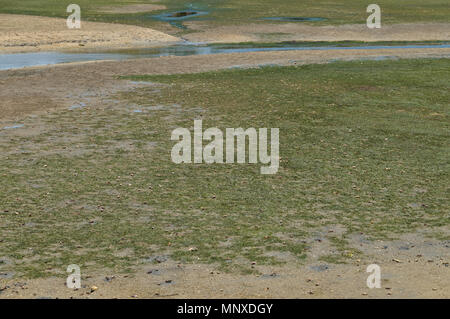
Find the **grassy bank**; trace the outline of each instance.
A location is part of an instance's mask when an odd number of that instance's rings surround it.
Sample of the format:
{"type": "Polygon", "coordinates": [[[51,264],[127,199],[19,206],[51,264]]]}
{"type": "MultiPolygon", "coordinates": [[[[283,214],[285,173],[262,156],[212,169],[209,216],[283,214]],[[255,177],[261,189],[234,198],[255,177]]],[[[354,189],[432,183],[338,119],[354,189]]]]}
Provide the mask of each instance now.
{"type": "MultiPolygon", "coordinates": [[[[205,23],[210,26],[234,24],[257,23],[273,23],[273,21],[260,21],[264,17],[281,17],[285,16],[292,17],[322,17],[328,20],[312,23],[316,25],[334,24],[365,23],[368,14],[366,13],[367,1],[359,0],[334,1],[318,0],[301,1],[295,0],[276,1],[272,0],[233,0],[221,1],[199,0],[194,3],[178,0],[163,0],[154,3],[166,5],[169,11],[192,9],[197,10],[208,11],[209,15],[199,18],[205,23]]],[[[445,22],[450,22],[450,10],[447,0],[412,1],[408,0],[381,0],[376,3],[381,6],[383,23],[445,22]]],[[[133,4],[146,3],[148,1],[138,0],[134,1],[112,0],[80,0],[76,2],[82,9],[83,19],[94,21],[112,22],[164,28],[167,24],[150,18],[157,12],[127,13],[115,14],[102,12],[101,8],[133,4]]],[[[41,0],[23,0],[19,1],[5,0],[0,0],[0,13],[6,13],[39,15],[57,17],[67,17],[66,8],[70,1],[41,0]]]]}

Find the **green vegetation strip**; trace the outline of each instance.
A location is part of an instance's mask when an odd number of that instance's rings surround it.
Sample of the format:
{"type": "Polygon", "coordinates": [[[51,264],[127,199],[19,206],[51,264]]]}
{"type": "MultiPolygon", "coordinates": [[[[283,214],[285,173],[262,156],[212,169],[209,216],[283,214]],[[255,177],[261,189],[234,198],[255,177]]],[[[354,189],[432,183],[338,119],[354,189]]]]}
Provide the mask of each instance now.
{"type": "MultiPolygon", "coordinates": [[[[317,0],[300,1],[296,0],[284,0],[280,1],[268,0],[199,0],[192,3],[180,0],[163,0],[151,3],[167,5],[167,12],[182,10],[193,10],[208,11],[210,15],[197,18],[211,26],[218,25],[235,25],[251,23],[274,23],[274,21],[260,21],[264,17],[317,17],[326,18],[326,21],[310,22],[315,25],[360,23],[365,23],[368,16],[366,9],[369,3],[364,0],[351,0],[339,1],[317,0]]],[[[383,23],[393,24],[398,23],[437,22],[450,22],[450,8],[447,0],[429,0],[425,1],[413,0],[380,0],[376,2],[382,9],[382,17],[383,23]]],[[[145,4],[149,1],[141,0],[128,1],[114,0],[79,0],[75,2],[82,8],[82,18],[94,21],[112,22],[154,27],[164,27],[167,23],[151,19],[151,15],[163,12],[159,11],[136,13],[104,13],[101,8],[137,4],[145,4]]],[[[0,0],[0,13],[6,13],[39,15],[57,17],[67,17],[66,8],[72,1],[46,0],[0,0]]]]}

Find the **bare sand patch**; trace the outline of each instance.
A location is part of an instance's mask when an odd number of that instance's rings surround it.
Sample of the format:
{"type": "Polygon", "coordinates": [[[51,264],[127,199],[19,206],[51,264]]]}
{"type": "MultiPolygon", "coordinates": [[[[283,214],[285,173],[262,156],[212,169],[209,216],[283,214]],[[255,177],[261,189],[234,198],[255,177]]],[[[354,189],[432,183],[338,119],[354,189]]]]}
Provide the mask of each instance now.
{"type": "MultiPolygon", "coordinates": [[[[397,240],[369,240],[356,234],[351,241],[351,245],[366,252],[360,259],[352,258],[345,264],[328,264],[320,260],[319,255],[310,254],[305,262],[290,261],[282,265],[273,266],[253,264],[254,274],[225,273],[217,269],[216,265],[207,265],[199,263],[180,263],[173,260],[163,250],[159,255],[151,256],[141,264],[135,267],[132,274],[119,274],[110,269],[93,272],[81,268],[82,280],[82,288],[75,290],[68,289],[65,285],[65,278],[27,279],[14,278],[0,279],[0,298],[179,298],[362,298],[450,298],[449,240],[427,239],[425,229],[414,233],[401,235],[397,240]],[[381,270],[381,289],[371,289],[367,287],[367,267],[371,264],[378,264],[381,270]],[[92,285],[98,287],[94,293],[91,289],[92,285]]],[[[127,255],[133,251],[126,249],[118,255],[127,255]]],[[[338,225],[332,230],[343,231],[338,225]]],[[[328,232],[325,228],[321,235],[325,236],[328,232]]],[[[310,244],[319,245],[312,238],[310,244]]]]}
{"type": "Polygon", "coordinates": [[[55,278],[26,280],[0,279],[0,289],[4,289],[0,295],[0,299],[5,298],[86,298],[90,299],[113,298],[279,298],[448,298],[450,294],[450,283],[449,268],[440,264],[421,261],[410,263],[380,262],[382,283],[380,289],[369,289],[366,284],[367,277],[371,274],[365,272],[368,264],[331,265],[329,269],[316,271],[305,265],[265,266],[257,266],[260,274],[244,275],[225,273],[216,270],[213,265],[193,264],[179,264],[170,260],[144,266],[131,275],[120,275],[108,270],[101,274],[82,273],[82,288],[77,290],[68,289],[65,285],[65,278],[55,278]],[[90,291],[92,286],[99,287],[95,292],[90,291]]]}
{"type": "Polygon", "coordinates": [[[198,32],[191,33],[184,36],[187,40],[195,42],[214,42],[218,43],[233,42],[262,41],[272,42],[275,41],[343,41],[347,40],[354,41],[401,41],[450,40],[450,23],[424,23],[383,25],[381,29],[368,29],[366,25],[344,25],[334,26],[330,25],[324,26],[315,26],[299,23],[286,23],[280,24],[266,23],[226,26],[222,26],[208,29],[202,22],[192,21],[185,23],[189,28],[198,32]]]}
{"type": "Polygon", "coordinates": [[[0,53],[23,52],[41,51],[46,50],[51,51],[69,49],[106,49],[123,48],[146,47],[170,43],[180,41],[176,37],[151,29],[137,26],[81,21],[81,29],[68,29],[66,23],[66,19],[19,15],[0,14],[0,53]]]}
{"type": "Polygon", "coordinates": [[[148,12],[167,9],[168,8],[164,5],[152,4],[135,4],[131,5],[128,5],[112,7],[104,7],[99,9],[98,11],[105,13],[133,13],[148,12]]]}

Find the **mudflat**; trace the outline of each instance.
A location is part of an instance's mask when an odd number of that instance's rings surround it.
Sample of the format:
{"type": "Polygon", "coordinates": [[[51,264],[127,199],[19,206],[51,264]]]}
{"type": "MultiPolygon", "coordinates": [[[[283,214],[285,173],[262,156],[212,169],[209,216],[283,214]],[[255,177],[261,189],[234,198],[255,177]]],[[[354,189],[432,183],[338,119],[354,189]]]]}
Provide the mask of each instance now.
{"type": "MultiPolygon", "coordinates": [[[[0,71],[0,138],[2,167],[0,173],[6,186],[0,202],[0,298],[448,298],[450,294],[448,222],[444,194],[445,173],[443,168],[447,92],[445,88],[450,48],[315,50],[235,53],[73,63],[0,71]],[[290,142],[282,145],[281,173],[269,180],[240,167],[194,168],[174,165],[169,161],[170,130],[200,117],[220,127],[237,124],[280,125],[290,142]],[[72,291],[65,286],[67,264],[82,264],[82,289],[72,291]],[[368,289],[366,266],[376,262],[382,269],[382,289],[368,289]]],[[[218,43],[300,41],[450,41],[450,24],[429,22],[387,24],[380,30],[369,30],[364,24],[322,25],[291,23],[244,23],[220,26],[204,21],[185,21],[189,33],[171,29],[172,35],[149,28],[130,25],[82,21],[82,29],[67,30],[66,19],[22,15],[0,14],[0,53],[51,51],[85,51],[164,46],[183,41],[218,43]]],[[[167,7],[155,3],[100,7],[98,13],[129,14],[163,10],[167,7]]]]}

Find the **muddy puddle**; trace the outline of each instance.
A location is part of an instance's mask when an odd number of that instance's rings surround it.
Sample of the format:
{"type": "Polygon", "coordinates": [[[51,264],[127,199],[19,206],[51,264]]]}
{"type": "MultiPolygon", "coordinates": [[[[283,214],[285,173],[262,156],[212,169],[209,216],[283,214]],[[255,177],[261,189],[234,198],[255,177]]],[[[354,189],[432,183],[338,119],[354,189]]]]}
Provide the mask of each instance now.
{"type": "Polygon", "coordinates": [[[178,11],[160,14],[151,16],[151,18],[166,22],[175,27],[182,29],[187,29],[187,27],[183,25],[183,23],[182,22],[193,19],[198,17],[207,15],[209,13],[205,11],[189,10],[181,10],[183,11],[178,11]]]}
{"type": "Polygon", "coordinates": [[[229,53],[263,52],[272,51],[318,50],[368,50],[391,49],[446,48],[450,48],[450,44],[446,43],[442,44],[409,44],[401,45],[351,44],[338,44],[332,45],[324,43],[289,43],[281,43],[259,44],[255,43],[233,44],[202,44],[186,43],[165,47],[101,52],[79,53],[45,52],[7,54],[0,54],[0,70],[5,70],[36,66],[52,65],[61,63],[94,61],[105,60],[120,60],[144,58],[153,58],[167,56],[184,56],[229,53]]]}
{"type": "Polygon", "coordinates": [[[7,130],[14,129],[16,129],[21,128],[25,126],[22,124],[14,124],[16,125],[6,126],[1,129],[7,130]]]}

